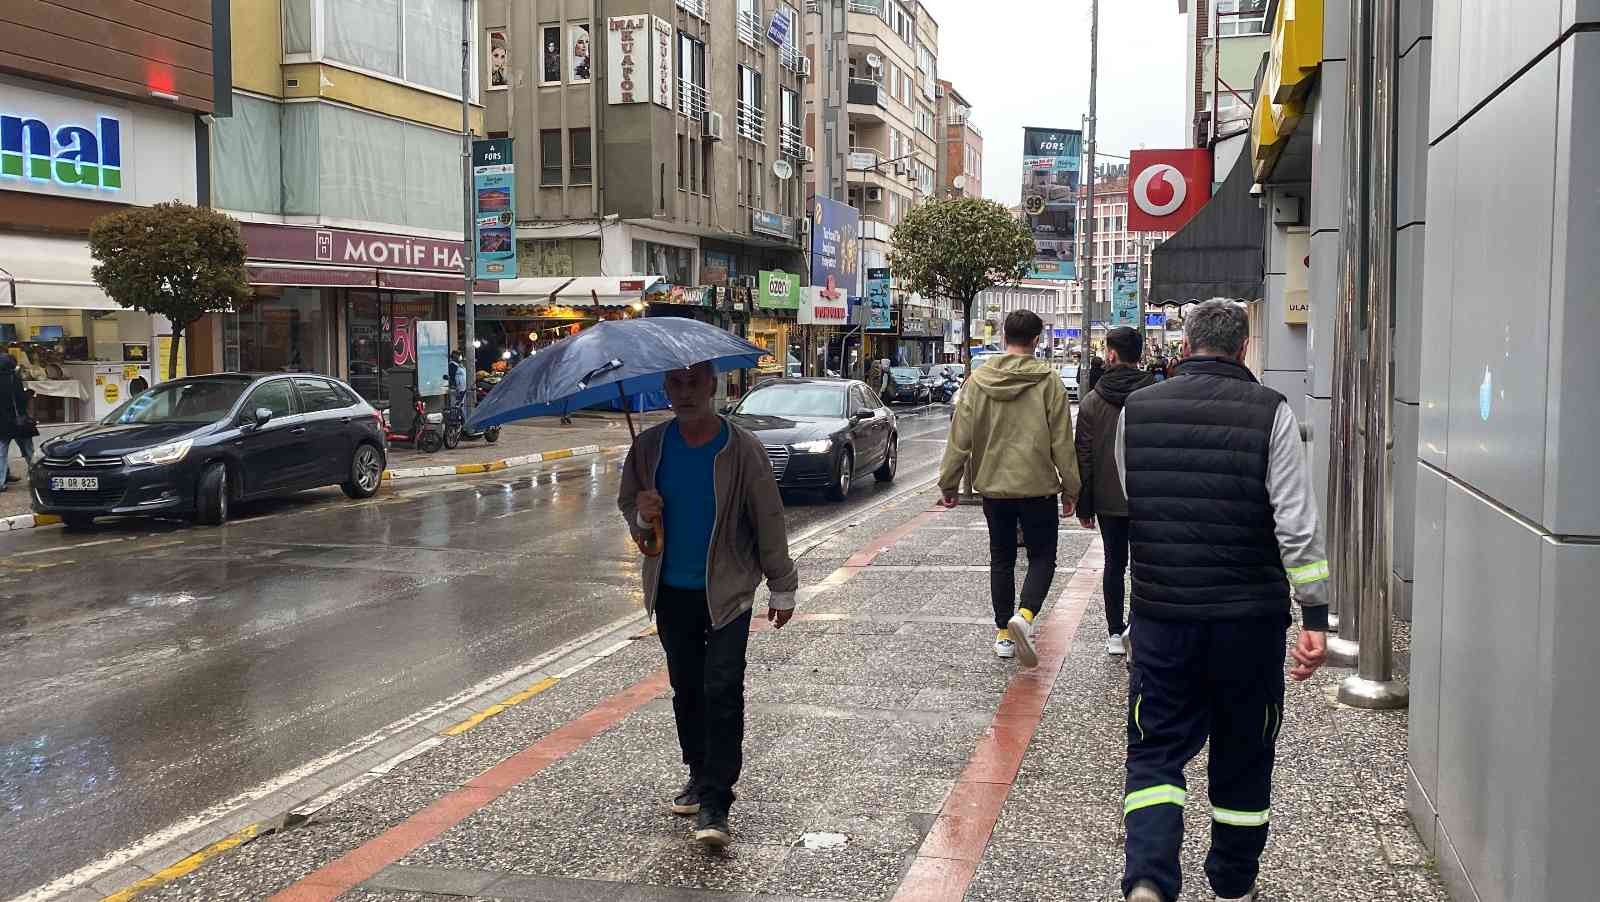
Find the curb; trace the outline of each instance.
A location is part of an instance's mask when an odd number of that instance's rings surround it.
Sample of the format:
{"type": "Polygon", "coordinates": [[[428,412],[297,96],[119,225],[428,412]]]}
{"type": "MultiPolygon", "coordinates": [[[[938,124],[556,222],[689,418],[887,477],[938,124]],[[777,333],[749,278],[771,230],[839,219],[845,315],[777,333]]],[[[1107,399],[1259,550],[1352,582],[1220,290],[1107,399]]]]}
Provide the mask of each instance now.
{"type": "Polygon", "coordinates": [[[44,514],[30,514],[0,518],[0,532],[7,532],[61,524],[62,520],[59,516],[44,514]]]}
{"type": "Polygon", "coordinates": [[[402,468],[386,470],[383,475],[384,481],[482,474],[582,456],[594,455],[628,449],[631,445],[617,445],[605,447],[597,445],[587,445],[574,448],[554,450],[478,463],[471,463],[443,466],[402,468]]]}

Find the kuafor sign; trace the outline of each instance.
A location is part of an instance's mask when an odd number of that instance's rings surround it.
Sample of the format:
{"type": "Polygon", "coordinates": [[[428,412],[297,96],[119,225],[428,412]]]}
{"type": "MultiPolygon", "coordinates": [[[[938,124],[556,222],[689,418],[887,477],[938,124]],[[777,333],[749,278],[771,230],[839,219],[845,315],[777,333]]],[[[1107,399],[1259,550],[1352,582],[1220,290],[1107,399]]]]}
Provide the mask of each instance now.
{"type": "Polygon", "coordinates": [[[462,273],[462,242],[428,238],[351,230],[256,223],[240,223],[249,260],[261,260],[386,269],[462,273]]]}
{"type": "Polygon", "coordinates": [[[642,103],[648,101],[653,77],[648,65],[651,35],[651,17],[647,15],[614,16],[608,19],[608,103],[612,105],[642,103]]]}
{"type": "Polygon", "coordinates": [[[847,325],[849,320],[849,300],[842,291],[831,291],[823,286],[809,286],[801,289],[801,300],[796,323],[803,325],[840,326],[847,325]]]}
{"type": "Polygon", "coordinates": [[[1177,232],[1211,199],[1212,159],[1209,151],[1201,149],[1174,150],[1135,150],[1130,154],[1129,173],[1129,214],[1128,227],[1130,231],[1160,231],[1177,232]]]}

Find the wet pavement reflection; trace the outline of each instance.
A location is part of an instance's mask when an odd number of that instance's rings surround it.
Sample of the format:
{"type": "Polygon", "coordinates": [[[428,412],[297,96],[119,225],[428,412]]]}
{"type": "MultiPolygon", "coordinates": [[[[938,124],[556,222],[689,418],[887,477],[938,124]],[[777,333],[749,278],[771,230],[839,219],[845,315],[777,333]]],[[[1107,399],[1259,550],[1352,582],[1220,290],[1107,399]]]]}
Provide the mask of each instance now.
{"type": "MultiPolygon", "coordinates": [[[[173,522],[110,521],[85,534],[43,529],[0,537],[0,791],[0,898],[22,893],[482,681],[638,609],[638,560],[614,504],[621,456],[577,459],[546,469],[443,482],[400,483],[368,503],[349,503],[334,490],[251,506],[223,529],[192,528],[173,522]]],[[[901,419],[901,476],[894,486],[863,479],[844,505],[803,494],[786,499],[792,534],[832,520],[935,475],[949,415],[937,409],[901,419]]]]}

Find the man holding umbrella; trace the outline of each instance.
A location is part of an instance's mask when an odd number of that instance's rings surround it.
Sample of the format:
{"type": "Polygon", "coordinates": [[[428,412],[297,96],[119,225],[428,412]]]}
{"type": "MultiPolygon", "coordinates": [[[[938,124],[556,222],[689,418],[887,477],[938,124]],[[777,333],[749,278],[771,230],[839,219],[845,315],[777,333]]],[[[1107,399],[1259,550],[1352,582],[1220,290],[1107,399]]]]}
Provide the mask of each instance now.
{"type": "Polygon", "coordinates": [[[697,816],[695,838],[710,847],[725,847],[731,840],[728,818],[742,764],[746,655],[756,589],[764,578],[770,591],[767,618],[780,629],[792,618],[799,578],[789,552],[782,500],[762,443],[752,434],[720,417],[713,404],[717,374],[711,362],[668,372],[664,385],[675,419],[639,434],[623,467],[619,506],[642,548],[664,535],[664,547],[649,547],[642,573],[646,608],[655,615],[668,666],[678,737],[690,778],[671,806],[674,813],[697,816]]]}

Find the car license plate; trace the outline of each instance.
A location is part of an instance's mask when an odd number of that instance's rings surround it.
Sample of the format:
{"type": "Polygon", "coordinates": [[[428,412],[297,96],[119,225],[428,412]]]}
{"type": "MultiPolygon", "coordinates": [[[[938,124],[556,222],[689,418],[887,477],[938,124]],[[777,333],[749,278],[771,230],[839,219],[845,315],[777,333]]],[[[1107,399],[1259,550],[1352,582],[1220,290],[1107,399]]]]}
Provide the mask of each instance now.
{"type": "Polygon", "coordinates": [[[95,491],[99,489],[99,482],[98,477],[51,477],[51,490],[56,491],[95,491]]]}

